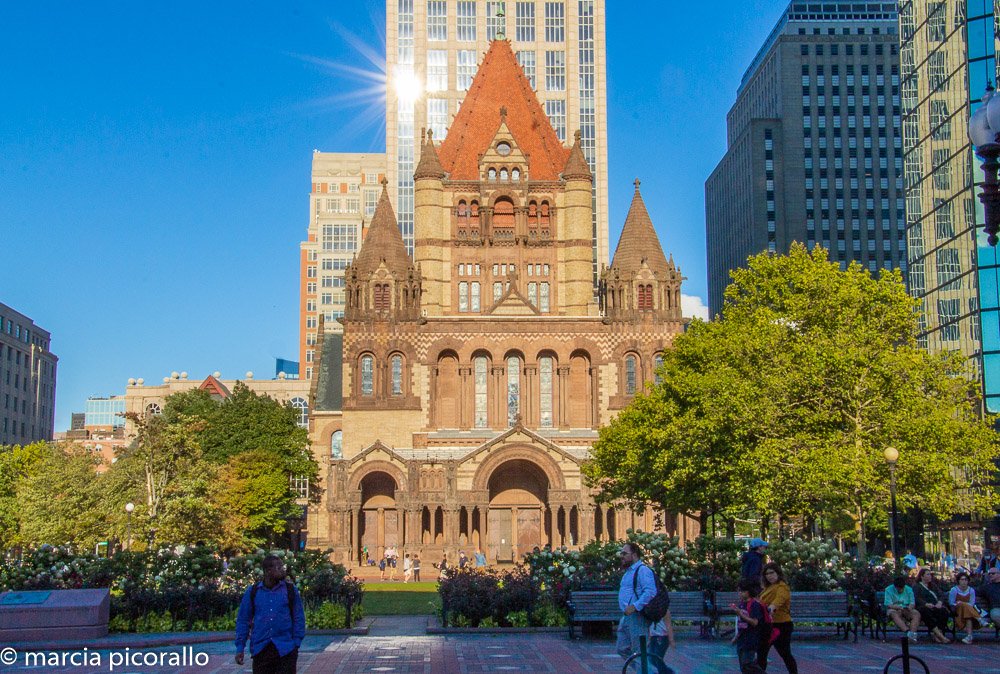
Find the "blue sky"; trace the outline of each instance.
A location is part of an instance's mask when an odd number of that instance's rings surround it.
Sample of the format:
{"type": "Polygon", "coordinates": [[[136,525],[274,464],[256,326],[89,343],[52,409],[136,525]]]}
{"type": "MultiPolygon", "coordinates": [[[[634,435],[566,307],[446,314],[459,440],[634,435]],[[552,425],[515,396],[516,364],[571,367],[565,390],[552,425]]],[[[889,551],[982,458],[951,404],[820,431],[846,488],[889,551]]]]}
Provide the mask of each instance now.
{"type": "MultiPolygon", "coordinates": [[[[297,358],[298,246],[307,231],[311,151],[384,151],[384,94],[371,78],[384,56],[384,3],[340,0],[334,3],[118,3],[100,2],[0,3],[0,201],[0,299],[53,333],[52,349],[59,358],[56,430],[67,429],[71,412],[83,410],[87,396],[122,393],[129,376],[155,382],[177,369],[198,378],[217,370],[232,379],[249,370],[270,377],[275,357],[297,358]]],[[[725,151],[725,119],[741,75],[787,3],[782,0],[694,3],[607,0],[611,242],[616,244],[637,175],[662,243],[688,277],[683,293],[706,300],[704,182],[725,151]]]]}

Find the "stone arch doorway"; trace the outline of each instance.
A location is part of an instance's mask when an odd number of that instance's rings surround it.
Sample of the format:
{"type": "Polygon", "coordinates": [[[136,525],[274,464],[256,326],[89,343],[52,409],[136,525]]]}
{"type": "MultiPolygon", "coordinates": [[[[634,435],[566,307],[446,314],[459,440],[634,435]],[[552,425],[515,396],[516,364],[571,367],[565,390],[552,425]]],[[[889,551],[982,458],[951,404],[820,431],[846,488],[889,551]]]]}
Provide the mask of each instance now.
{"type": "Polygon", "coordinates": [[[487,525],[489,556],[499,562],[513,562],[536,546],[540,547],[548,542],[546,534],[546,504],[548,499],[549,481],[544,471],[534,462],[524,459],[512,459],[501,464],[491,474],[488,481],[489,501],[487,525]]]}
{"type": "Polygon", "coordinates": [[[398,485],[392,476],[383,471],[373,471],[364,476],[360,482],[361,506],[358,519],[359,531],[359,548],[357,552],[358,558],[364,563],[364,550],[367,546],[368,555],[375,560],[381,559],[387,547],[398,547],[402,539],[402,523],[397,508],[395,494],[398,485]]]}

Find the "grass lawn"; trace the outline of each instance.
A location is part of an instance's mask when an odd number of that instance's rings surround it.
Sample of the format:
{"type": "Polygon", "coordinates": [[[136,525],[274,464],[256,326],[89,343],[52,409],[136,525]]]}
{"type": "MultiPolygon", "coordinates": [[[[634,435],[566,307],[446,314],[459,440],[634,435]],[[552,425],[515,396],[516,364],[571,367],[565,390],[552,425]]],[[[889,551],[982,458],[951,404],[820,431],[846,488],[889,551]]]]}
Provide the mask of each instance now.
{"type": "Polygon", "coordinates": [[[431,582],[409,583],[396,582],[382,583],[366,583],[364,588],[363,605],[365,616],[380,615],[428,615],[440,610],[440,601],[437,591],[437,581],[431,582]]]}

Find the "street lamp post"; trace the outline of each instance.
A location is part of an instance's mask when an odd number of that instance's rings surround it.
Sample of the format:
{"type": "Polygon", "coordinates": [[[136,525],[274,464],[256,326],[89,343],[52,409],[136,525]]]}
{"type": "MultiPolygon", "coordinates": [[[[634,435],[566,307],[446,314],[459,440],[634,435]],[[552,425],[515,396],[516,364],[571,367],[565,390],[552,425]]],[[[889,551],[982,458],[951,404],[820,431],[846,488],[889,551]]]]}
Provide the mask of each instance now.
{"type": "Polygon", "coordinates": [[[1000,132],[1000,97],[996,96],[992,84],[988,83],[981,105],[969,118],[969,138],[975,149],[975,153],[983,160],[982,167],[985,175],[979,197],[984,206],[985,223],[984,229],[988,236],[988,244],[995,247],[998,242],[997,234],[1000,229],[1000,181],[998,181],[998,170],[1000,170],[1000,144],[997,139],[1000,132]]]}
{"type": "Polygon", "coordinates": [[[899,553],[897,539],[898,525],[896,495],[896,469],[899,453],[896,448],[889,446],[884,451],[884,456],[888,464],[890,473],[890,485],[891,513],[890,528],[891,548],[893,555],[894,563],[899,565],[899,553]]]}
{"type": "Polygon", "coordinates": [[[126,549],[130,549],[131,545],[131,522],[132,514],[136,506],[131,502],[125,503],[125,510],[127,514],[127,524],[126,545],[126,549]]]}

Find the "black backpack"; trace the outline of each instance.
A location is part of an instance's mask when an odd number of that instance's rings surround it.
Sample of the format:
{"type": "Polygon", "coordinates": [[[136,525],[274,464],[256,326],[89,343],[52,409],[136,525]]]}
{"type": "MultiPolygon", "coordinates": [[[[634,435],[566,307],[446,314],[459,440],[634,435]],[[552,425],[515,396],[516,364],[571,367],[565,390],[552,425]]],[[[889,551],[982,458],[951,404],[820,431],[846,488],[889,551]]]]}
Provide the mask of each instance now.
{"type": "MultiPolygon", "coordinates": [[[[659,622],[666,614],[670,606],[669,594],[656,572],[651,569],[654,578],[656,593],[652,599],[640,610],[640,614],[647,620],[653,623],[659,622]]],[[[637,581],[639,569],[637,569],[633,577],[633,594],[637,597],[637,581]]]]}
{"type": "MultiPolygon", "coordinates": [[[[294,608],[295,588],[293,584],[286,579],[285,582],[286,587],[288,608],[291,622],[293,626],[295,622],[294,613],[294,608]]],[[[256,595],[262,583],[256,583],[251,587],[250,594],[250,598],[251,604],[250,609],[249,624],[252,630],[254,620],[255,610],[255,601],[256,595]]]]}

